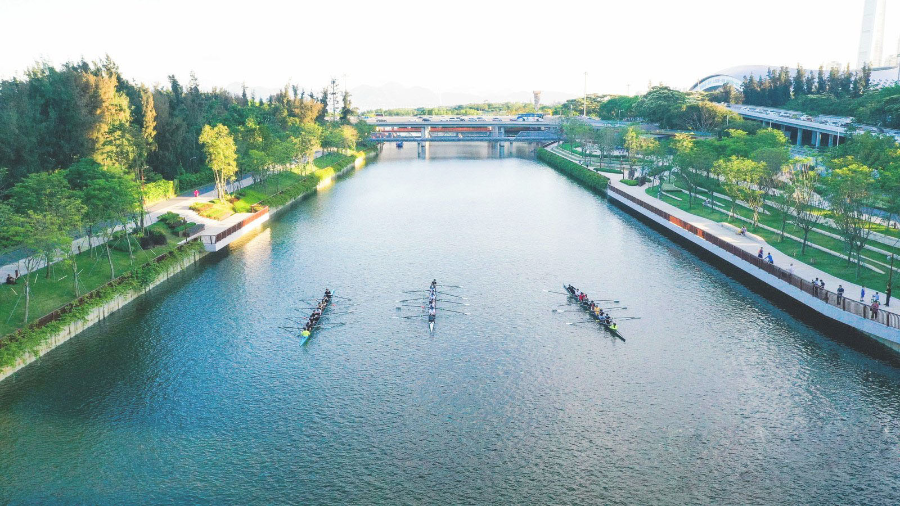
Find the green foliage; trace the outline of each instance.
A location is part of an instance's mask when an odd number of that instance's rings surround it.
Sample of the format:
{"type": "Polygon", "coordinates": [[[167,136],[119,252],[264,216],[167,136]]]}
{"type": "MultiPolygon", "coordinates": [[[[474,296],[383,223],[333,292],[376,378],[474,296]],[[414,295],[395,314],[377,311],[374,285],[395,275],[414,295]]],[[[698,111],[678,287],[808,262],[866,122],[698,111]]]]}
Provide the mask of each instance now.
{"type": "Polygon", "coordinates": [[[629,186],[638,186],[639,182],[637,180],[627,179],[621,179],[620,182],[629,186]]]}
{"type": "Polygon", "coordinates": [[[43,326],[33,324],[23,329],[0,338],[0,368],[10,367],[29,354],[33,354],[52,337],[71,324],[85,319],[91,311],[111,301],[116,297],[150,285],[165,271],[190,256],[202,252],[202,245],[197,241],[191,241],[175,250],[159,262],[150,262],[140,265],[113,281],[100,286],[74,303],[70,303],[60,308],[61,317],[43,326]]]}
{"type": "Polygon", "coordinates": [[[175,183],[161,178],[160,180],[150,183],[145,184],[143,189],[144,197],[144,205],[151,205],[157,202],[171,198],[175,196],[175,183]]]}
{"type": "Polygon", "coordinates": [[[208,169],[195,173],[183,173],[179,175],[175,181],[176,186],[175,191],[182,192],[214,182],[215,178],[213,172],[207,168],[208,169]]]}
{"type": "Polygon", "coordinates": [[[609,183],[609,179],[602,175],[592,171],[579,164],[568,159],[553,153],[548,150],[542,148],[537,151],[537,158],[551,167],[577,181],[589,188],[596,191],[605,191],[609,183]]]}

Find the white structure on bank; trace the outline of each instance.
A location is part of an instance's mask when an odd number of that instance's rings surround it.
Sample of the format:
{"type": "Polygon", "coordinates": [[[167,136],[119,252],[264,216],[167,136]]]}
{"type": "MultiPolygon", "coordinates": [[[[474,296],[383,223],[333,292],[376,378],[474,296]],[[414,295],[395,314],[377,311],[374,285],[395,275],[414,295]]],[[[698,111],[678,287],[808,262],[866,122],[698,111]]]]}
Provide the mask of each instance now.
{"type": "Polygon", "coordinates": [[[866,0],[865,2],[858,57],[857,68],[861,68],[865,64],[874,67],[880,67],[882,64],[883,52],[886,0],[866,0]]]}

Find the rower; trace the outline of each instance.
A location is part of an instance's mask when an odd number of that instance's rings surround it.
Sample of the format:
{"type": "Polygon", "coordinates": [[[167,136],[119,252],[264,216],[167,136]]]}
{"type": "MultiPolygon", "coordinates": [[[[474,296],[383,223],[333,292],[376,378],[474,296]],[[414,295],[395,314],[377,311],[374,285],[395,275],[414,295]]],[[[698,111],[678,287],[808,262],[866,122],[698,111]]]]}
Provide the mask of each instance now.
{"type": "Polygon", "coordinates": [[[325,298],[328,299],[331,297],[331,293],[329,289],[327,287],[325,290],[325,298]]]}

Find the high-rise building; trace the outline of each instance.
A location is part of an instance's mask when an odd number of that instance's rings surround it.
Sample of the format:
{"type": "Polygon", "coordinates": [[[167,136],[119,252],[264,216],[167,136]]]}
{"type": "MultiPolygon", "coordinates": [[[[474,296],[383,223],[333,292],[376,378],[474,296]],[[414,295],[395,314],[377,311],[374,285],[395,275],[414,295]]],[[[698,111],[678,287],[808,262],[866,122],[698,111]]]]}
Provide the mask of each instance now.
{"type": "Polygon", "coordinates": [[[885,10],[886,0],[866,0],[865,2],[858,58],[858,67],[862,67],[865,64],[875,67],[881,66],[883,55],[884,27],[885,23],[885,10]]]}

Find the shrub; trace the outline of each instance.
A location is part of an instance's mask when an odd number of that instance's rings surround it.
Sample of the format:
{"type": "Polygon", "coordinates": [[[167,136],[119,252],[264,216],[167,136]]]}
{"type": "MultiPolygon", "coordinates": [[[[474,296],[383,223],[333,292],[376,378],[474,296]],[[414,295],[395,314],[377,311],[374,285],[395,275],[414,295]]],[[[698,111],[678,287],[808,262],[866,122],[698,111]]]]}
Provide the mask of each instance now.
{"type": "Polygon", "coordinates": [[[142,249],[150,249],[154,247],[166,245],[168,241],[166,234],[158,229],[149,226],[145,231],[144,235],[139,237],[139,243],[142,249]]]}
{"type": "Polygon", "coordinates": [[[590,188],[597,191],[605,191],[609,182],[609,178],[590,170],[579,164],[561,156],[555,154],[541,147],[537,153],[537,158],[551,167],[590,188]]]}
{"type": "Polygon", "coordinates": [[[630,179],[624,179],[624,178],[620,180],[623,184],[625,184],[629,186],[638,186],[638,181],[630,179]]]}
{"type": "Polygon", "coordinates": [[[177,186],[177,191],[182,192],[214,182],[214,173],[210,170],[205,170],[198,173],[187,173],[179,175],[176,180],[177,186]]]}
{"type": "Polygon", "coordinates": [[[146,206],[175,196],[175,182],[162,179],[154,182],[144,184],[144,202],[146,206]]]}

